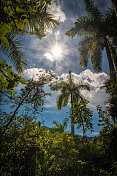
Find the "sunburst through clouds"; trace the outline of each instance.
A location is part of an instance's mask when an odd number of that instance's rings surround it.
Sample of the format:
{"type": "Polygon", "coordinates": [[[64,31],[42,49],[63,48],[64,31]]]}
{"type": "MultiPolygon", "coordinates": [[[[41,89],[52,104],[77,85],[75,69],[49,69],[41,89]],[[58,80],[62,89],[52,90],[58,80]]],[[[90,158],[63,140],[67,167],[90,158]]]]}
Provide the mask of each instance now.
{"type": "Polygon", "coordinates": [[[51,61],[52,62],[57,61],[55,62],[63,60],[68,53],[69,53],[67,48],[64,42],[63,42],[59,39],[60,33],[58,30],[56,33],[55,31],[54,38],[55,39],[51,40],[51,42],[49,41],[47,46],[46,51],[44,54],[45,58],[51,61]]]}

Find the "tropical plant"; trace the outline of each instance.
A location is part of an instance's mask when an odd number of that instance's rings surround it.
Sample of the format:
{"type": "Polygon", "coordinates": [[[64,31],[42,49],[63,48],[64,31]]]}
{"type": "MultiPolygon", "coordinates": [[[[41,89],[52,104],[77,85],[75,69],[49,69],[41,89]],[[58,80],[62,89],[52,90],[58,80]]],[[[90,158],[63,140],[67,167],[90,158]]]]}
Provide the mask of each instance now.
{"type": "Polygon", "coordinates": [[[74,176],[79,172],[79,168],[82,168],[82,161],[78,159],[79,153],[78,149],[75,148],[75,143],[73,138],[70,134],[66,133],[52,133],[48,130],[46,128],[40,127],[39,126],[38,122],[33,120],[33,121],[20,127],[21,128],[16,128],[16,130],[15,131],[13,127],[3,136],[4,138],[4,142],[2,143],[1,154],[1,168],[0,172],[2,176],[6,174],[13,175],[22,175],[26,176],[31,175],[38,176],[36,175],[42,176],[46,175],[48,176],[53,175],[57,176],[58,175],[62,176],[63,175],[71,175],[71,172],[73,176],[74,176]]]}
{"type": "MultiPolygon", "coordinates": [[[[76,84],[74,83],[71,76],[72,76],[71,71],[69,71],[69,74],[68,81],[61,81],[58,83],[54,85],[50,85],[51,89],[54,90],[60,90],[61,93],[60,94],[57,98],[57,107],[59,111],[62,107],[65,107],[68,103],[70,99],[71,108],[73,103],[73,102],[78,101],[79,101],[79,100],[84,98],[82,94],[81,96],[80,90],[90,90],[89,85],[85,84],[78,83],[76,84]]],[[[71,118],[71,133],[74,137],[74,118],[71,118]]]]}
{"type": "Polygon", "coordinates": [[[17,75],[17,74],[12,71],[12,67],[10,66],[8,66],[8,63],[7,65],[5,60],[1,61],[0,62],[0,83],[1,81],[0,90],[0,94],[4,94],[6,92],[10,94],[16,95],[15,94],[15,90],[12,89],[17,86],[19,83],[26,84],[27,82],[23,79],[22,78],[22,77],[17,75]]]}
{"type": "Polygon", "coordinates": [[[93,131],[93,127],[92,120],[93,113],[90,109],[86,107],[88,103],[88,101],[84,99],[85,100],[81,100],[78,102],[74,102],[71,109],[72,115],[71,113],[71,118],[75,118],[74,119],[75,124],[77,124],[77,128],[80,129],[82,126],[83,130],[83,138],[87,137],[86,136],[86,131],[89,130],[92,132],[93,131]]]}
{"type": "Polygon", "coordinates": [[[62,123],[56,122],[58,121],[53,121],[54,126],[55,124],[54,128],[54,132],[64,133],[67,126],[67,121],[68,123],[69,118],[65,118],[63,122],[62,123]]]}
{"type": "Polygon", "coordinates": [[[1,0],[0,4],[1,8],[1,13],[0,22],[1,20],[0,29],[0,43],[4,52],[10,59],[19,73],[22,72],[23,67],[26,65],[25,55],[24,57],[23,51],[21,51],[21,43],[18,38],[18,35],[22,35],[26,33],[28,33],[31,35],[35,35],[40,38],[40,39],[46,35],[46,30],[58,25],[58,21],[54,20],[51,14],[49,14],[47,9],[49,4],[51,4],[51,0],[43,0],[45,1],[39,0],[25,1],[19,0],[13,1],[11,0],[7,1],[1,0]]]}
{"type": "Polygon", "coordinates": [[[86,10],[88,14],[88,16],[82,16],[75,21],[75,26],[66,32],[67,35],[74,37],[77,35],[82,36],[82,38],[80,42],[79,43],[78,50],[79,48],[80,56],[79,61],[81,66],[86,67],[88,63],[88,59],[90,58],[94,68],[97,71],[101,71],[102,57],[102,52],[105,47],[106,51],[109,65],[110,73],[110,77],[115,80],[116,73],[117,69],[117,60],[116,62],[117,57],[116,54],[117,29],[117,22],[115,14],[112,10],[104,15],[100,11],[94,4],[93,1],[89,0],[84,0],[86,5],[86,10]]]}
{"type": "MultiPolygon", "coordinates": [[[[30,111],[30,109],[33,115],[35,112],[39,112],[39,106],[41,110],[43,110],[44,100],[45,97],[50,94],[44,92],[43,88],[47,81],[47,78],[41,76],[38,81],[29,80],[27,84],[21,91],[18,95],[13,98],[12,97],[8,97],[12,100],[12,104],[11,104],[13,107],[12,113],[7,117],[6,122],[3,126],[2,124],[1,131],[2,135],[6,132],[8,128],[12,123],[18,112],[20,107],[23,106],[22,108],[26,106],[26,108],[24,108],[24,111],[28,110],[28,114],[30,111]]],[[[3,120],[4,122],[4,117],[3,120]]],[[[6,97],[6,94],[5,95],[6,97]]],[[[9,101],[10,103],[10,100],[9,101]]]]}
{"type": "Polygon", "coordinates": [[[18,72],[18,73],[22,73],[23,72],[23,68],[27,67],[26,66],[26,57],[23,51],[23,45],[20,40],[18,36],[18,33],[12,32],[11,33],[7,35],[7,38],[9,43],[9,47],[1,46],[0,47],[1,52],[5,55],[3,56],[7,56],[7,58],[12,64],[18,72]]]}

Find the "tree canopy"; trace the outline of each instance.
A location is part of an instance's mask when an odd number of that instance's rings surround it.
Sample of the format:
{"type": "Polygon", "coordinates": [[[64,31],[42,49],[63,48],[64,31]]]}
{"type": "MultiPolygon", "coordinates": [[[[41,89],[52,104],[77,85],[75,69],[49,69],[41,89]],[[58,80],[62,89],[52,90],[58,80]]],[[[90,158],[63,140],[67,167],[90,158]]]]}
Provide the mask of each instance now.
{"type": "Polygon", "coordinates": [[[49,14],[47,10],[49,4],[50,5],[51,4],[51,0],[37,0],[27,1],[23,0],[10,1],[12,0],[7,1],[1,0],[0,4],[1,8],[0,27],[0,38],[1,50],[9,57],[16,69],[19,73],[23,71],[24,66],[26,65],[26,61],[25,56],[21,48],[22,45],[19,39],[18,40],[19,35],[23,35],[27,33],[31,35],[35,35],[41,39],[41,38],[46,36],[46,30],[56,26],[58,25],[58,23],[51,14],[49,14]]]}
{"type": "Polygon", "coordinates": [[[95,6],[93,1],[89,0],[85,0],[87,15],[88,16],[83,16],[79,17],[72,28],[65,33],[68,35],[74,37],[77,35],[81,36],[82,38],[78,45],[78,48],[80,53],[79,62],[81,66],[86,67],[88,63],[88,61],[89,57],[93,66],[96,71],[101,71],[102,65],[102,52],[105,47],[106,51],[110,70],[110,77],[114,79],[115,79],[117,69],[117,65],[116,60],[117,60],[116,51],[117,32],[116,27],[117,29],[117,22],[115,14],[112,10],[106,13],[105,15],[101,13],[99,9],[95,6]]]}

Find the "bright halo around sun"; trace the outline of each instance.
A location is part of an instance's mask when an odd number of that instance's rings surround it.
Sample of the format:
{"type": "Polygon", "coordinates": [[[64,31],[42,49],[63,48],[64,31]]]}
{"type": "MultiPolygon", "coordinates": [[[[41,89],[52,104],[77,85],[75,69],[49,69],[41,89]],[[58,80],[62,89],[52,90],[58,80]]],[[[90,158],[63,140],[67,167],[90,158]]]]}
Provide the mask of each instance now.
{"type": "Polygon", "coordinates": [[[56,45],[56,46],[52,48],[52,53],[53,57],[57,58],[62,56],[62,51],[61,47],[56,45]]]}
{"type": "Polygon", "coordinates": [[[46,43],[47,44],[47,48],[44,53],[44,57],[48,60],[52,62],[56,61],[60,61],[66,58],[66,54],[67,56],[69,54],[69,50],[68,49],[64,43],[65,42],[60,43],[60,41],[53,41],[46,43]]]}

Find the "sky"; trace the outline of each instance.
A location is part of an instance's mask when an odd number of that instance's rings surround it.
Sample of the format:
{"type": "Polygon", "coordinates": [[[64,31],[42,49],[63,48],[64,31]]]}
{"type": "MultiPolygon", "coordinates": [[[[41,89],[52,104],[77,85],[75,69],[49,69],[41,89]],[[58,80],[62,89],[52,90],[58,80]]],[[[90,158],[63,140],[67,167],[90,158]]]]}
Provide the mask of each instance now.
{"type": "MultiPolygon", "coordinates": [[[[47,71],[51,70],[58,78],[58,80],[66,80],[67,75],[71,69],[72,75],[75,83],[81,82],[88,83],[91,88],[91,92],[82,91],[82,93],[90,102],[88,106],[94,113],[93,117],[94,129],[94,133],[87,132],[87,136],[94,136],[99,134],[100,127],[97,125],[98,117],[96,109],[96,105],[101,105],[105,109],[105,103],[109,96],[104,90],[100,88],[109,77],[109,73],[108,64],[105,51],[103,53],[103,63],[102,61],[103,68],[101,73],[95,73],[91,64],[89,60],[87,68],[83,68],[79,65],[79,61],[78,42],[80,41],[80,37],[71,38],[71,37],[65,35],[65,32],[74,26],[76,19],[83,15],[86,15],[85,8],[85,4],[83,0],[55,0],[57,1],[52,1],[52,5],[48,8],[48,12],[49,12],[61,23],[58,27],[51,30],[46,30],[46,37],[42,38],[41,40],[34,36],[27,35],[21,38],[21,39],[24,44],[24,51],[26,55],[27,61],[27,67],[24,71],[22,75],[23,77],[36,79],[38,74],[42,73],[50,74],[47,71]]],[[[64,118],[69,116],[69,113],[70,103],[65,107],[60,110],[57,110],[56,103],[56,99],[60,92],[52,92],[46,84],[45,89],[46,92],[51,92],[51,96],[47,97],[45,101],[45,108],[46,108],[40,116],[38,120],[41,120],[42,124],[50,127],[54,126],[52,122],[54,120],[61,122],[65,119],[64,118]]],[[[112,7],[111,0],[94,0],[95,3],[102,12],[107,10],[112,7]]],[[[76,133],[82,135],[82,129],[78,131],[76,128],[76,133]]],[[[67,131],[70,131],[70,121],[68,124],[67,131]]]]}

